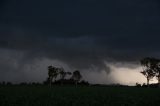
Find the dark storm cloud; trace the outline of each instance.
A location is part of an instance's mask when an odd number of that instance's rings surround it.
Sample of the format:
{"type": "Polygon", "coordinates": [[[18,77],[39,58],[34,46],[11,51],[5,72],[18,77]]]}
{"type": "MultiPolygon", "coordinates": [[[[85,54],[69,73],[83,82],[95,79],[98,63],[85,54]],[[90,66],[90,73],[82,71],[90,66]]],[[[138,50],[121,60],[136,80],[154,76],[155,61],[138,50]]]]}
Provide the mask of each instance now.
{"type": "MultiPolygon", "coordinates": [[[[47,0],[44,1],[40,0],[13,0],[0,2],[1,6],[0,10],[1,14],[0,19],[0,48],[11,50],[8,52],[17,51],[23,51],[24,55],[22,64],[26,64],[26,60],[29,62],[36,58],[46,58],[59,60],[64,62],[70,66],[77,68],[84,69],[88,68],[92,66],[97,66],[99,69],[98,70],[104,69],[109,70],[104,63],[104,61],[115,61],[134,62],[140,59],[145,56],[155,56],[159,57],[159,53],[160,25],[160,2],[157,0],[110,0],[112,1],[104,0],[57,0],[59,1],[47,0]]],[[[2,66],[1,69],[5,69],[2,66]]]]}

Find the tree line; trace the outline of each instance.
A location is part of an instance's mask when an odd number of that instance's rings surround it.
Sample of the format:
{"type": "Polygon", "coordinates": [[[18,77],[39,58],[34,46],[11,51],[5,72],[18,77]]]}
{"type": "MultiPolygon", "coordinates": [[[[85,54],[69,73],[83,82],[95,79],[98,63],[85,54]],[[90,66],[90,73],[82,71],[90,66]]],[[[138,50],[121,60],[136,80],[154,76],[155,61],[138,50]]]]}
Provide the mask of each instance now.
{"type": "Polygon", "coordinates": [[[70,72],[63,70],[65,69],[61,67],[49,66],[48,67],[48,77],[46,81],[46,83],[47,83],[51,86],[53,84],[59,84],[59,82],[62,86],[64,83],[71,84],[75,84],[77,87],[78,83],[87,85],[89,84],[88,82],[83,80],[80,82],[80,81],[82,78],[82,76],[79,70],[75,70],[74,72],[70,72]],[[66,77],[69,76],[69,77],[67,80],[66,77]],[[59,77],[59,78],[57,81],[57,77],[59,77]]]}
{"type": "MultiPolygon", "coordinates": [[[[23,82],[17,85],[50,85],[50,86],[54,84],[60,85],[67,84],[73,84],[71,85],[75,84],[77,86],[78,84],[85,85],[91,85],[86,81],[81,79],[83,78],[82,75],[79,70],[76,70],[72,72],[65,71],[64,68],[60,67],[56,67],[51,65],[47,67],[48,72],[48,76],[44,82],[42,84],[37,82],[38,83],[34,82],[31,83],[23,82]]],[[[140,71],[141,74],[145,76],[147,84],[147,86],[154,86],[154,84],[150,84],[149,82],[155,77],[158,81],[158,84],[157,84],[160,88],[160,59],[155,58],[151,57],[146,57],[142,59],[141,58],[140,63],[142,67],[142,71],[140,71]]],[[[0,82],[0,85],[14,85],[10,82],[6,82],[2,81],[4,82],[0,82]]],[[[140,86],[140,84],[136,83],[136,86],[140,86]]],[[[145,84],[142,85],[145,86],[145,84]]],[[[18,84],[13,84],[16,85],[18,84]]]]}
{"type": "MultiPolygon", "coordinates": [[[[147,81],[147,86],[149,86],[150,79],[151,81],[155,76],[158,81],[158,85],[160,88],[160,59],[155,58],[151,57],[146,57],[140,60],[140,62],[142,67],[142,71],[139,72],[146,77],[147,81]]],[[[61,84],[63,84],[63,80],[64,82],[66,76],[69,75],[71,76],[69,80],[70,81],[72,81],[77,85],[80,80],[82,77],[81,73],[79,72],[81,71],[76,70],[72,73],[70,72],[66,72],[63,68],[59,68],[52,66],[48,66],[48,78],[47,78],[50,85],[51,86],[53,80],[53,78],[55,82],[58,75],[60,77],[59,82],[60,80],[61,84]]]]}

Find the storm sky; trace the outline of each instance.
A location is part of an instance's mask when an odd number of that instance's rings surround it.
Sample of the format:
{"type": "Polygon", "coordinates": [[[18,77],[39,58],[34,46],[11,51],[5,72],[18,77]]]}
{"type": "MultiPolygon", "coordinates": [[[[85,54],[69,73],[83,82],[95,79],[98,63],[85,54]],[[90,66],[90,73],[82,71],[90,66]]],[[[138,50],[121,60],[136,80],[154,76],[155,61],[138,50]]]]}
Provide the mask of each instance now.
{"type": "Polygon", "coordinates": [[[68,71],[74,71],[75,69],[79,69],[83,75],[85,80],[87,80],[92,83],[116,83],[131,84],[137,82],[143,83],[145,79],[139,72],[141,69],[139,64],[139,60],[146,56],[159,57],[160,49],[159,50],[160,41],[160,2],[157,0],[44,0],[1,0],[0,3],[0,73],[0,81],[10,81],[14,82],[29,81],[37,81],[41,82],[45,80],[47,76],[47,65],[54,65],[58,67],[63,67],[68,71]]]}

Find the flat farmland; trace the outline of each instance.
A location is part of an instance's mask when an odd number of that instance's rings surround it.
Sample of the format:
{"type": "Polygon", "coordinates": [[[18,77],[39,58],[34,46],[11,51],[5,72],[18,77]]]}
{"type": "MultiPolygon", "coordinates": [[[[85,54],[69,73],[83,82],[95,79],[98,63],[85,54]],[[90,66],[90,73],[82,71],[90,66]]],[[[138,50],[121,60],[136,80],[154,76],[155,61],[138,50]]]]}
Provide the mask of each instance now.
{"type": "Polygon", "coordinates": [[[158,88],[146,88],[126,87],[109,87],[89,86],[91,87],[83,86],[77,86],[79,87],[71,86],[54,86],[50,87],[46,86],[4,86],[0,87],[0,106],[138,106],[143,106],[141,105],[148,106],[154,106],[159,105],[160,101],[160,89],[158,88]]]}

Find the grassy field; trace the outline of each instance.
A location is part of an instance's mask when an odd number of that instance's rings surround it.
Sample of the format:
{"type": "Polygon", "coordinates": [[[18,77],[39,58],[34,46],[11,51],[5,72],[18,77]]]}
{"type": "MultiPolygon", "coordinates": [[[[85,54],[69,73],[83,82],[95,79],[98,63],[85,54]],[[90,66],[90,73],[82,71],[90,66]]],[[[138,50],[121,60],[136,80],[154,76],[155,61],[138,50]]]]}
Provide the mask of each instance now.
{"type": "Polygon", "coordinates": [[[46,86],[6,86],[4,87],[0,87],[0,106],[129,106],[138,106],[136,105],[143,106],[141,105],[148,106],[154,106],[159,105],[160,101],[160,89],[158,88],[144,88],[124,87],[85,87],[65,86],[54,86],[50,88],[46,86]]]}

